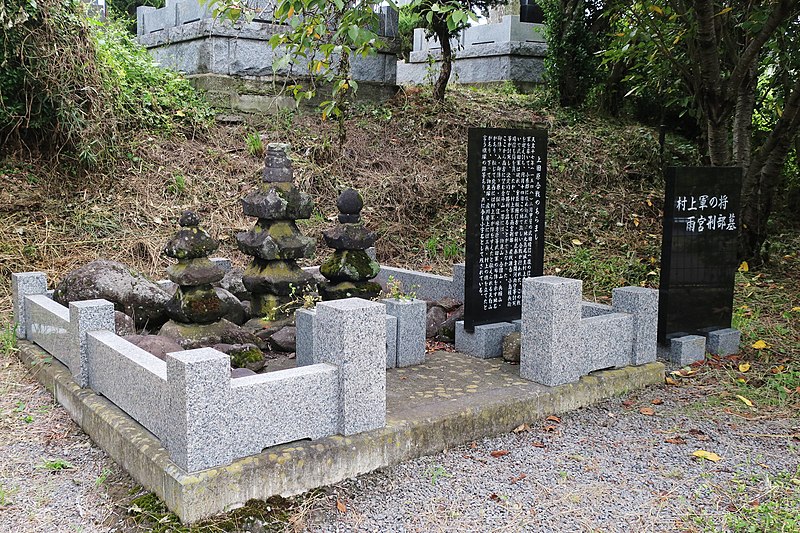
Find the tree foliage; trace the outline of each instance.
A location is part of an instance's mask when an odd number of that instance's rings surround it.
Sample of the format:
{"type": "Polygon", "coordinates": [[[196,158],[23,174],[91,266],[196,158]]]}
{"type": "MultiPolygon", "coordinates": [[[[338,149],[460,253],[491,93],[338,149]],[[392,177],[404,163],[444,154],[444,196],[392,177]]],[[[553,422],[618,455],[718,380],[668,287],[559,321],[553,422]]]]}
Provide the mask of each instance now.
{"type": "Polygon", "coordinates": [[[800,26],[800,0],[774,0],[763,2],[752,0],[667,0],[659,2],[641,1],[616,3],[609,13],[614,39],[604,54],[606,64],[623,64],[627,73],[624,79],[631,95],[646,94],[656,95],[667,105],[677,105],[696,118],[703,131],[708,162],[713,165],[737,165],[744,167],[741,255],[745,258],[761,260],[761,248],[767,235],[767,223],[787,157],[800,128],[800,73],[798,69],[800,42],[792,40],[800,26]]]}

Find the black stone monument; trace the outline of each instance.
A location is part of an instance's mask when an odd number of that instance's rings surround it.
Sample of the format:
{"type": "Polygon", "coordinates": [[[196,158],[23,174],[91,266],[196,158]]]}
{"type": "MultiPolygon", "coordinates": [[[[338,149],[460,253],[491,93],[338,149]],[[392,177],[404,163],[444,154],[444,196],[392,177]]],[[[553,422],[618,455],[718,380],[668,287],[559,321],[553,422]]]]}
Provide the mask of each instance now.
{"type": "Polygon", "coordinates": [[[520,319],[521,315],[522,279],[542,275],[543,267],[547,132],[542,130],[470,128],[468,140],[467,216],[464,323],[465,331],[473,332],[476,325],[520,319]]]}
{"type": "Polygon", "coordinates": [[[699,335],[713,330],[731,327],[735,273],[737,269],[737,244],[739,232],[740,200],[742,169],[738,167],[698,167],[676,168],[666,168],[666,183],[659,297],[658,339],[661,344],[668,344],[671,338],[690,334],[699,335]]]}

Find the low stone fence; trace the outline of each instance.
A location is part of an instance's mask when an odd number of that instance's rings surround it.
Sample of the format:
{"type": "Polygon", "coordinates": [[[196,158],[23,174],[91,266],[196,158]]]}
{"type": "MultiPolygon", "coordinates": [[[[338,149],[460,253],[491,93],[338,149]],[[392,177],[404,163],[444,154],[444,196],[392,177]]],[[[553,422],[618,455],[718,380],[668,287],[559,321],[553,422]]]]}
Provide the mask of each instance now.
{"type": "Polygon", "coordinates": [[[230,378],[230,357],[209,347],[170,353],[164,362],[114,334],[114,307],[104,299],[72,303],[66,308],[48,298],[45,273],[11,274],[17,337],[34,342],[68,367],[78,385],[88,387],[110,400],[158,438],[174,462],[187,473],[228,464],[238,458],[259,453],[266,447],[307,438],[315,439],[336,434],[350,435],[384,426],[386,409],[385,380],[386,345],[384,305],[355,298],[317,304],[314,333],[316,365],[234,379],[230,378]]]}

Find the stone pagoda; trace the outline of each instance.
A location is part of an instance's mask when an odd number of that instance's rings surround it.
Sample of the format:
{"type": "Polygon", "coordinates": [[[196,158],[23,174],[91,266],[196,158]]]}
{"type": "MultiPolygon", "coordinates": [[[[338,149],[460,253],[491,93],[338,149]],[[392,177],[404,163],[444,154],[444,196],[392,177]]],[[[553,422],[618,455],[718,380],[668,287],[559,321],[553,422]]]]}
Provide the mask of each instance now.
{"type": "Polygon", "coordinates": [[[238,246],[242,252],[254,258],[243,274],[243,284],[252,294],[252,315],[274,320],[292,315],[296,306],[292,302],[299,299],[305,291],[314,289],[313,276],[300,268],[296,263],[297,259],[314,256],[315,240],[300,233],[295,220],[310,218],[313,205],[310,197],[293,184],[293,170],[286,152],[288,145],[272,143],[268,145],[262,182],[259,189],[242,200],[244,214],[258,218],[256,225],[248,231],[236,234],[238,246]]]}
{"type": "Polygon", "coordinates": [[[337,206],[339,210],[338,225],[322,232],[327,245],[335,250],[334,254],[320,266],[320,272],[328,281],[320,285],[320,294],[324,300],[331,300],[352,297],[368,299],[376,297],[381,293],[381,287],[378,283],[371,281],[380,271],[380,265],[369,256],[366,250],[374,245],[376,238],[375,233],[368,230],[361,221],[360,213],[363,207],[363,200],[356,190],[349,188],[341,193],[337,200],[337,206]]]}
{"type": "Polygon", "coordinates": [[[167,303],[165,309],[169,317],[176,322],[191,324],[209,324],[219,320],[225,313],[225,304],[218,296],[212,284],[222,279],[224,271],[209,259],[208,255],[218,248],[218,243],[200,225],[200,217],[192,211],[185,211],[179,219],[180,229],[164,248],[165,255],[179,261],[167,268],[168,278],[179,286],[174,295],[167,303]]]}

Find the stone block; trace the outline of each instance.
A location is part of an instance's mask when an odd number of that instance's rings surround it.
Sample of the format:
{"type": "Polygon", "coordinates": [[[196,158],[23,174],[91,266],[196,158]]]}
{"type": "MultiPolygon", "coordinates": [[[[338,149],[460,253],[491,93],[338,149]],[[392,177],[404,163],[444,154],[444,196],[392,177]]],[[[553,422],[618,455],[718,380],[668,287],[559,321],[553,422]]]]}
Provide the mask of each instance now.
{"type": "Polygon", "coordinates": [[[298,367],[314,364],[314,321],[316,314],[316,309],[297,309],[295,315],[296,335],[295,360],[298,367]]]}
{"type": "Polygon", "coordinates": [[[502,356],[503,338],[510,333],[515,332],[516,328],[514,324],[507,322],[480,325],[476,325],[473,333],[465,332],[463,321],[457,321],[455,325],[455,343],[457,351],[474,357],[484,359],[502,356]]]}
{"type": "Polygon", "coordinates": [[[385,305],[386,313],[397,318],[397,341],[396,345],[397,367],[406,367],[422,363],[425,359],[426,335],[426,322],[427,308],[424,300],[414,299],[407,300],[388,298],[380,301],[385,305]]]}
{"type": "Polygon", "coordinates": [[[612,306],[614,311],[628,313],[633,315],[633,337],[631,355],[629,364],[638,365],[656,361],[657,354],[658,298],[658,290],[632,286],[612,289],[612,306]]]}
{"type": "Polygon", "coordinates": [[[630,364],[633,335],[634,317],[626,313],[613,313],[609,314],[581,319],[578,333],[580,340],[580,347],[578,356],[573,362],[582,376],[594,371],[611,368],[620,368],[630,364]]]}
{"type": "Polygon", "coordinates": [[[416,298],[428,300],[439,300],[445,297],[449,297],[463,301],[463,294],[460,295],[454,294],[452,278],[444,276],[420,272],[395,267],[381,266],[381,270],[373,280],[385,286],[390,276],[401,283],[402,290],[407,294],[414,293],[416,298]]]}
{"type": "Polygon", "coordinates": [[[725,356],[735,354],[739,352],[739,347],[741,339],[741,332],[733,328],[723,328],[725,329],[716,330],[709,332],[706,337],[706,350],[710,353],[721,356],[725,356]]]}
{"type": "Polygon", "coordinates": [[[387,353],[386,368],[388,369],[397,367],[397,352],[398,344],[397,339],[398,321],[397,317],[388,314],[385,316],[386,320],[386,347],[387,353]]]}
{"type": "Polygon", "coordinates": [[[147,28],[147,20],[149,20],[148,14],[155,10],[157,8],[150,6],[137,6],[136,11],[137,24],[136,25],[137,32],[137,36],[142,36],[150,32],[147,28]]]}
{"type": "Polygon", "coordinates": [[[517,332],[521,332],[522,328],[522,319],[515,319],[517,320],[513,320],[512,323],[514,325],[516,333],[517,332]]]}
{"type": "Polygon", "coordinates": [[[12,287],[13,309],[13,322],[16,326],[16,332],[17,338],[22,339],[27,338],[27,334],[25,314],[25,296],[40,295],[47,293],[47,279],[45,274],[40,272],[28,272],[26,273],[12,273],[11,277],[12,287]]]}
{"type": "Polygon", "coordinates": [[[232,381],[231,390],[230,425],[228,429],[232,454],[234,458],[257,454],[265,448],[283,443],[307,439],[316,439],[336,434],[338,427],[338,387],[337,368],[328,364],[318,364],[241,378],[232,381]]]}
{"type": "Polygon", "coordinates": [[[72,339],[69,310],[41,293],[40,295],[25,296],[24,310],[25,314],[24,321],[26,325],[26,338],[38,345],[73,371],[75,364],[70,359],[70,347],[72,339]]]}
{"type": "Polygon", "coordinates": [[[230,259],[221,257],[215,257],[213,258],[209,258],[211,262],[219,268],[221,268],[225,273],[229,272],[232,268],[232,263],[230,259]]]}
{"type": "Polygon", "coordinates": [[[600,316],[614,312],[613,308],[609,305],[596,303],[592,302],[582,302],[581,309],[581,318],[588,318],[598,316],[600,316]]]}
{"type": "Polygon", "coordinates": [[[213,17],[213,13],[208,4],[202,5],[198,2],[194,0],[184,0],[176,4],[176,25],[180,26],[181,25],[198,21],[202,19],[213,17]]]}
{"type": "Polygon", "coordinates": [[[170,404],[170,423],[167,429],[166,446],[172,460],[188,473],[230,463],[233,458],[230,440],[236,437],[229,434],[231,413],[229,408],[231,396],[230,360],[227,355],[210,347],[167,354],[166,362],[168,395],[170,404]]]}
{"type": "Polygon", "coordinates": [[[82,388],[91,386],[89,370],[87,344],[87,333],[101,331],[115,332],[114,304],[103,299],[89,300],[69,303],[69,310],[71,333],[71,341],[68,348],[70,352],[69,358],[73,364],[69,366],[75,381],[82,388]]]}
{"type": "Polygon", "coordinates": [[[684,336],[672,338],[670,342],[670,349],[669,354],[670,360],[682,366],[688,365],[698,361],[702,361],[705,357],[705,348],[706,342],[705,337],[697,335],[686,335],[684,336]]]}
{"type": "Polygon", "coordinates": [[[452,293],[451,295],[453,298],[463,302],[465,299],[465,263],[458,263],[453,265],[452,293]]]}
{"type": "Polygon", "coordinates": [[[580,354],[580,340],[578,335],[581,312],[582,281],[550,276],[523,279],[522,314],[522,343],[520,369],[520,377],[548,386],[554,386],[577,381],[582,374],[576,361],[580,354]]]}
{"type": "Polygon", "coordinates": [[[166,363],[162,360],[109,331],[96,331],[86,334],[88,375],[92,389],[108,399],[160,439],[165,439],[167,428],[170,424],[166,363]]]}
{"type": "Polygon", "coordinates": [[[386,412],[386,307],[378,303],[354,298],[317,303],[314,324],[314,361],[336,365],[338,373],[338,409],[339,413],[338,432],[346,436],[385,426],[386,412]]]}

